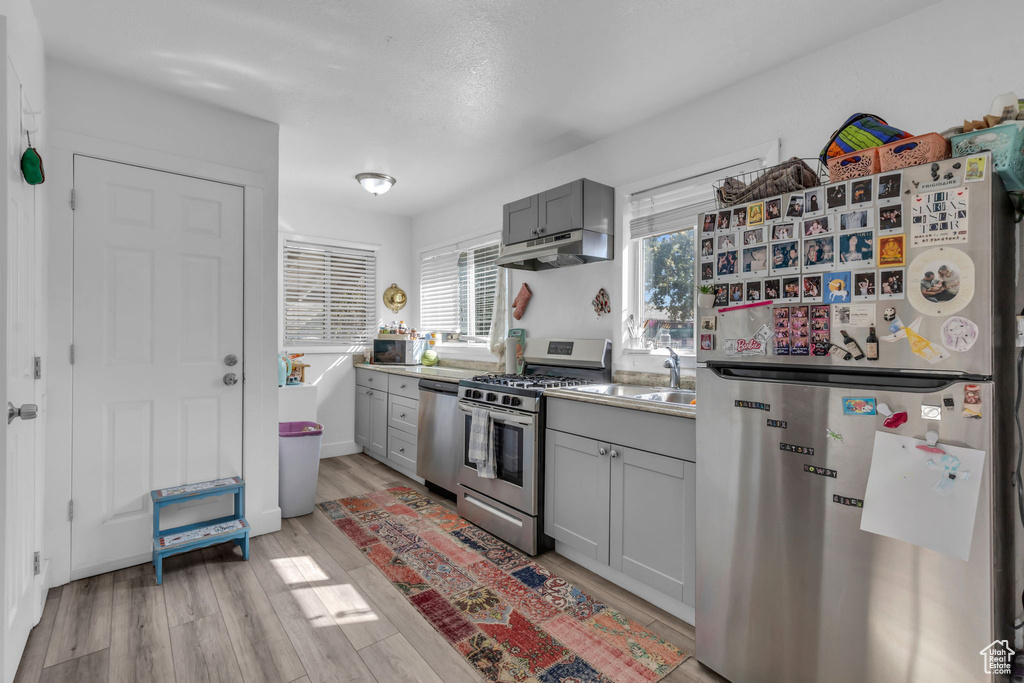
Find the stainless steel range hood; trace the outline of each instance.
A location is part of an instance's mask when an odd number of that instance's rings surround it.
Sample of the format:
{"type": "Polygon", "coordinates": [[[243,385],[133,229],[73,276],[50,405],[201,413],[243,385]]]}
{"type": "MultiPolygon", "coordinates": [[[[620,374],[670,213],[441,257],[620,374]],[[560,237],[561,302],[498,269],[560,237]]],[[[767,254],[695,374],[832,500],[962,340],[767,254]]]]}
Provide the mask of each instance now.
{"type": "Polygon", "coordinates": [[[613,259],[613,237],[607,234],[581,229],[509,245],[504,246],[501,255],[494,262],[501,267],[529,270],[541,270],[608,260],[613,259]]]}

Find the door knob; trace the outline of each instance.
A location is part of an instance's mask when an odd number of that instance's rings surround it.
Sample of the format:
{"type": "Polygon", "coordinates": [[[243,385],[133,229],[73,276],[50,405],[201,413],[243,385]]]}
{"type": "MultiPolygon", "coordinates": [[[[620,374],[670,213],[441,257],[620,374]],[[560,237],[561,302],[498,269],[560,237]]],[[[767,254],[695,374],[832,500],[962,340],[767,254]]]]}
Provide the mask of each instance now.
{"type": "Polygon", "coordinates": [[[237,356],[233,354],[228,354],[230,355],[225,356],[224,361],[225,365],[231,367],[235,366],[238,362],[237,356]]]}
{"type": "Polygon", "coordinates": [[[612,459],[617,458],[619,454],[618,453],[616,450],[612,449],[610,452],[610,456],[612,459]]]}
{"type": "Polygon", "coordinates": [[[16,408],[10,401],[8,404],[8,425],[17,417],[19,417],[23,420],[29,420],[37,418],[38,408],[36,404],[23,404],[20,408],[16,408]]]}
{"type": "Polygon", "coordinates": [[[236,373],[226,373],[223,377],[223,381],[225,385],[232,386],[238,383],[238,378],[236,373]]]}
{"type": "Polygon", "coordinates": [[[604,456],[607,452],[606,448],[602,447],[600,447],[599,450],[599,454],[602,456],[604,456]]]}

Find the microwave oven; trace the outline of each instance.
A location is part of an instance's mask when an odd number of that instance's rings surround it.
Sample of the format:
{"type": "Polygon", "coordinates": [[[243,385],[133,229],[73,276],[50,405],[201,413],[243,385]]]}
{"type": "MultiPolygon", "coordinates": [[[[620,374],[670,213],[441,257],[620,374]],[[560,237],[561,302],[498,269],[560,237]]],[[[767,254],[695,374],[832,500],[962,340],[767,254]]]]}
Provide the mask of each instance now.
{"type": "Polygon", "coordinates": [[[400,339],[374,339],[372,362],[376,364],[419,365],[423,354],[428,345],[426,340],[400,339]]]}

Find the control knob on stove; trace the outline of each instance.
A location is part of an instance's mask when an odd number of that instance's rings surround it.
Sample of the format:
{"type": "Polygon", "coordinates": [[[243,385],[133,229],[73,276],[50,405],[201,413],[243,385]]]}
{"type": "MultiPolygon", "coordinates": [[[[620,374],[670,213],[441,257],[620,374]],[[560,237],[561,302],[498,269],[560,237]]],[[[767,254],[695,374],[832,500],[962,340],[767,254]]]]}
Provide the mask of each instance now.
{"type": "Polygon", "coordinates": [[[510,405],[515,406],[520,406],[522,402],[522,400],[518,397],[512,396],[514,397],[510,397],[510,405]]]}
{"type": "Polygon", "coordinates": [[[501,403],[504,405],[510,405],[512,397],[508,395],[504,395],[503,397],[502,395],[501,403]]]}
{"type": "Polygon", "coordinates": [[[497,395],[493,393],[488,393],[486,396],[486,401],[491,402],[496,402],[497,400],[497,395]]]}

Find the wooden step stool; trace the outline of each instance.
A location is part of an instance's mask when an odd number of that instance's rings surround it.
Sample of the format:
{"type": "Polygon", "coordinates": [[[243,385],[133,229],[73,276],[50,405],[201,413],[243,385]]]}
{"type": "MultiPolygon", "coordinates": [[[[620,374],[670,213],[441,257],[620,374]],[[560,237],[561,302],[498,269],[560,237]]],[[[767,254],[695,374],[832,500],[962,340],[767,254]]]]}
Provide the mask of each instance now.
{"type": "Polygon", "coordinates": [[[226,478],[150,491],[154,506],[153,533],[153,562],[158,586],[162,583],[162,562],[165,557],[229,541],[241,547],[244,559],[249,560],[249,543],[250,527],[245,519],[244,482],[240,477],[226,478]],[[234,494],[234,513],[229,516],[160,531],[160,511],[168,505],[226,494],[234,494]]]}

